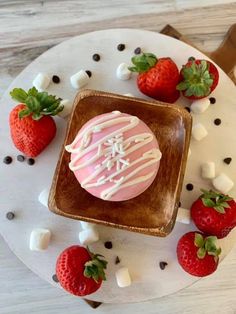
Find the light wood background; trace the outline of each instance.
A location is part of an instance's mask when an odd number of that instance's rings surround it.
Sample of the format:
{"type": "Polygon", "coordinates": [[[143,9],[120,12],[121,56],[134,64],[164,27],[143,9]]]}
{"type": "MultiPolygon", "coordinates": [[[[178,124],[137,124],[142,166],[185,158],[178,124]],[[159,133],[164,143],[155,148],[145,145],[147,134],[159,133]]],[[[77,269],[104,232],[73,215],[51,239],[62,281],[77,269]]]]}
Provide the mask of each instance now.
{"type": "MultiPolygon", "coordinates": [[[[90,31],[108,28],[121,27],[139,28],[160,31],[168,22],[186,36],[197,46],[205,51],[213,50],[218,46],[230,25],[236,22],[236,2],[228,0],[137,0],[130,1],[122,0],[67,0],[50,0],[46,1],[28,0],[0,0],[0,96],[22,69],[43,52],[58,43],[73,36],[90,31]]],[[[59,314],[70,313],[99,313],[128,314],[132,313],[163,314],[189,314],[211,314],[215,313],[236,314],[236,247],[222,263],[214,276],[202,279],[192,286],[170,296],[159,299],[137,304],[111,305],[104,304],[95,310],[91,309],[83,301],[49,285],[27,269],[10,251],[4,241],[0,237],[0,313],[7,314],[20,313],[24,314],[33,313],[59,314]]]]}

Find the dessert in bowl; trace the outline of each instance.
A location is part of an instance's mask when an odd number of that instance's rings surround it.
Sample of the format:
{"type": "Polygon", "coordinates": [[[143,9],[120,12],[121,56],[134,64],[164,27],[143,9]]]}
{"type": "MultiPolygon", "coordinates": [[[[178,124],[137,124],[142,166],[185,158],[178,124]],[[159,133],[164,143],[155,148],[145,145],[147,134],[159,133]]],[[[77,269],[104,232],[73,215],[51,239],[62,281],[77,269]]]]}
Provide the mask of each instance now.
{"type": "Polygon", "coordinates": [[[80,130],[71,144],[66,146],[66,150],[71,153],[71,160],[69,166],[73,172],[83,188],[93,195],[104,200],[117,201],[124,201],[136,197],[147,189],[156,177],[159,167],[161,155],[156,137],[146,124],[136,116],[134,116],[118,111],[108,113],[97,116],[87,122],[80,130]]]}

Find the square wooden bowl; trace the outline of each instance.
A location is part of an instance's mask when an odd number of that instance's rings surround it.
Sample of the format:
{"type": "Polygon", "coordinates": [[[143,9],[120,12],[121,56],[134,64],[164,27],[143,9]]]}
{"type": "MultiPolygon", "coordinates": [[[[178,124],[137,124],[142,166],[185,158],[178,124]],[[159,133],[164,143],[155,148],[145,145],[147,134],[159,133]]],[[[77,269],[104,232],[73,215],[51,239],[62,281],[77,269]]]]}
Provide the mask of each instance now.
{"type": "Polygon", "coordinates": [[[165,236],[170,233],[175,223],[186,163],[190,139],[192,122],[190,114],[183,108],[177,105],[172,105],[155,101],[150,101],[98,91],[90,90],[85,90],[77,94],[74,103],[73,111],[71,114],[64,143],[55,172],[50,192],[49,201],[49,209],[53,212],[60,215],[71,218],[104,225],[157,236],[165,236]],[[70,154],[63,148],[72,142],[80,129],[87,121],[96,116],[110,111],[118,110],[122,112],[137,116],[147,124],[156,136],[162,153],[162,157],[158,173],[153,183],[144,193],[130,200],[119,202],[104,201],[91,195],[81,187],[68,165],[70,160],[70,154]]]}

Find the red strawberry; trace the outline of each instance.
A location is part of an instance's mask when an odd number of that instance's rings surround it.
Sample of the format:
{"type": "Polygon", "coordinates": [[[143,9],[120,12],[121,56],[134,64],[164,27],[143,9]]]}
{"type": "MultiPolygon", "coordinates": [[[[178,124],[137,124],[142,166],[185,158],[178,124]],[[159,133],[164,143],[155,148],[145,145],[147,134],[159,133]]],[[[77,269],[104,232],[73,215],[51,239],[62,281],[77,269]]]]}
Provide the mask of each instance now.
{"type": "Polygon", "coordinates": [[[106,280],[104,269],[106,269],[107,261],[100,259],[101,255],[92,253],[85,248],[77,245],[74,245],[64,250],[59,256],[57,260],[56,267],[56,274],[59,281],[62,287],[70,293],[79,296],[84,296],[92,293],[99,289],[101,285],[103,280],[106,280]]]}
{"type": "Polygon", "coordinates": [[[177,90],[180,90],[186,98],[194,100],[203,98],[208,96],[216,87],[218,83],[219,79],[219,74],[217,69],[213,63],[207,60],[189,60],[186,64],[182,66],[180,73],[181,81],[177,86],[177,90]]]}
{"type": "Polygon", "coordinates": [[[191,275],[199,277],[203,277],[212,274],[217,268],[219,260],[219,256],[221,252],[220,248],[216,248],[215,242],[217,239],[216,237],[212,236],[207,237],[201,233],[195,232],[188,232],[181,237],[178,243],[177,248],[177,255],[178,261],[182,268],[191,275]]]}
{"type": "Polygon", "coordinates": [[[236,202],[229,196],[212,191],[208,191],[202,190],[203,194],[192,204],[191,211],[191,216],[194,222],[198,229],[205,233],[209,235],[214,235],[220,238],[224,238],[236,225],[236,202]]]}
{"type": "Polygon", "coordinates": [[[155,55],[151,53],[145,53],[138,56],[134,56],[132,59],[133,66],[128,69],[133,72],[138,72],[137,83],[139,90],[146,95],[158,100],[166,102],[173,103],[179,98],[180,94],[176,87],[179,82],[180,78],[179,71],[174,61],[170,58],[163,58],[157,59],[155,55]]]}
{"type": "Polygon", "coordinates": [[[22,89],[18,88],[13,89],[10,93],[13,99],[14,99],[23,103],[13,108],[10,114],[9,121],[12,140],[16,147],[18,149],[26,155],[30,157],[35,157],[40,154],[56,135],[56,124],[51,116],[56,114],[63,110],[63,106],[60,106],[60,99],[50,95],[46,92],[38,92],[36,88],[34,87],[27,92],[22,89]]]}

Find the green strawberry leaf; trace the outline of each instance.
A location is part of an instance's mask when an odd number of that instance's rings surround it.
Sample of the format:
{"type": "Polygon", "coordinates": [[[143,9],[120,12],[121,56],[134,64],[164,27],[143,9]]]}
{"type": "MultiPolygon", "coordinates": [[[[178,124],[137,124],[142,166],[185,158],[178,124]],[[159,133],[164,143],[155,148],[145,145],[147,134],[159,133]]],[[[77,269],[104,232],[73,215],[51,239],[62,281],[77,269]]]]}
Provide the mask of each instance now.
{"type": "Polygon", "coordinates": [[[28,94],[29,96],[33,96],[36,97],[38,93],[37,89],[34,87],[33,87],[28,90],[28,94]]]}
{"type": "Polygon", "coordinates": [[[44,115],[49,115],[54,116],[56,115],[64,109],[64,106],[60,105],[61,101],[61,99],[53,95],[50,95],[46,92],[38,92],[38,91],[35,87],[31,87],[27,92],[20,88],[14,88],[10,93],[11,97],[15,100],[22,102],[28,107],[18,114],[20,118],[22,118],[32,113],[32,119],[37,120],[41,119],[44,115]]]}
{"type": "Polygon", "coordinates": [[[23,89],[19,88],[14,88],[10,93],[10,94],[13,99],[22,103],[25,103],[26,99],[28,96],[28,95],[23,89]]]}
{"type": "Polygon", "coordinates": [[[200,249],[204,244],[204,240],[202,235],[198,233],[195,233],[195,237],[194,242],[195,246],[199,247],[200,249]]]}
{"type": "Polygon", "coordinates": [[[199,259],[204,259],[205,255],[206,255],[206,251],[205,248],[202,247],[198,249],[197,254],[197,255],[199,259]]]}
{"type": "Polygon", "coordinates": [[[24,109],[20,111],[19,114],[19,118],[21,119],[25,117],[30,115],[31,113],[32,112],[28,109],[24,109]]]}
{"type": "Polygon", "coordinates": [[[210,199],[206,198],[204,198],[203,200],[202,198],[203,204],[207,207],[214,207],[215,206],[215,202],[210,199]]]}
{"type": "Polygon", "coordinates": [[[218,212],[222,214],[226,213],[225,212],[225,210],[223,206],[217,205],[219,206],[214,206],[214,209],[218,212]]]}
{"type": "Polygon", "coordinates": [[[40,112],[41,107],[40,106],[40,102],[33,96],[28,96],[25,102],[28,107],[31,111],[32,112],[36,112],[36,113],[40,112]]]}

